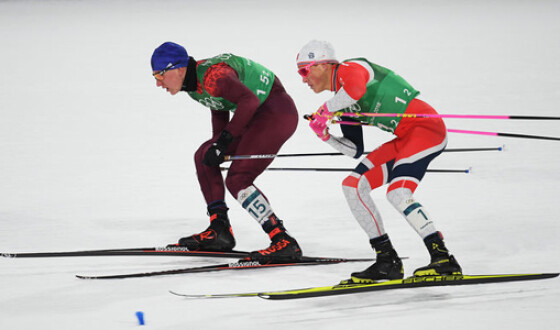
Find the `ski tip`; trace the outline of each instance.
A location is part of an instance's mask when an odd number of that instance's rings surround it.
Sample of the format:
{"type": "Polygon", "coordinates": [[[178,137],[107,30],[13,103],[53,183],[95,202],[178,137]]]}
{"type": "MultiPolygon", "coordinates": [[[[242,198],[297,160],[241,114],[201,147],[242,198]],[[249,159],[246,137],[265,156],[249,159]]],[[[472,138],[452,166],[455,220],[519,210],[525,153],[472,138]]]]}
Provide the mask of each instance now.
{"type": "Polygon", "coordinates": [[[90,279],[94,279],[93,277],[81,275],[75,275],[76,278],[81,279],[87,280],[90,279]]]}
{"type": "Polygon", "coordinates": [[[168,290],[168,292],[176,296],[183,298],[198,299],[207,298],[211,298],[211,296],[209,295],[188,294],[185,294],[177,292],[170,290],[168,290]]]}
{"type": "Polygon", "coordinates": [[[250,297],[254,297],[260,295],[257,293],[244,293],[222,294],[185,294],[176,292],[169,290],[170,293],[179,297],[189,299],[220,299],[227,298],[250,297]]]}
{"type": "Polygon", "coordinates": [[[184,298],[205,298],[209,295],[190,294],[181,293],[176,291],[170,290],[168,290],[169,293],[176,296],[184,298]]]}

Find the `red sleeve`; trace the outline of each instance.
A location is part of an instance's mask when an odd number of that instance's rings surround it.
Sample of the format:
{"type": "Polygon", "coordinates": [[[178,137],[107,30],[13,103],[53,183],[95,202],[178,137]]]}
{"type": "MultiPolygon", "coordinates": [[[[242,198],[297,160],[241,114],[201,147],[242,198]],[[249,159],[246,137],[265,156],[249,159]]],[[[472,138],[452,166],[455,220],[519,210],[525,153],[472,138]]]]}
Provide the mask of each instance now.
{"type": "Polygon", "coordinates": [[[236,138],[241,135],[252,118],[260,104],[259,100],[255,94],[239,80],[237,72],[225,63],[220,63],[210,67],[206,72],[203,81],[204,88],[208,91],[209,94],[215,97],[221,97],[237,105],[237,108],[229,123],[224,128],[236,138]]]}
{"type": "Polygon", "coordinates": [[[351,63],[344,63],[340,65],[337,74],[337,80],[344,88],[344,89],[352,99],[357,100],[361,98],[366,92],[366,86],[369,79],[369,74],[368,70],[359,64],[350,62],[351,63]]]}

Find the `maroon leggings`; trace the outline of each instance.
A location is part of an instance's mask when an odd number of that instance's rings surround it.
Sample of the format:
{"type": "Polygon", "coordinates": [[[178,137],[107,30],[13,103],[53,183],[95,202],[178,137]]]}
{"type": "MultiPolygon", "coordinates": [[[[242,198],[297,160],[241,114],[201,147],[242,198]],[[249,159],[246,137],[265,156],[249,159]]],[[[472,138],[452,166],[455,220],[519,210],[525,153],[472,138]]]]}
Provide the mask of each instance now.
{"type": "MultiPolygon", "coordinates": [[[[284,143],[291,137],[297,128],[298,115],[296,107],[292,99],[286,92],[279,80],[276,80],[268,98],[257,110],[243,134],[235,139],[225,153],[229,155],[276,154],[284,143]]],[[[225,199],[224,179],[218,166],[212,167],[206,166],[202,162],[204,156],[209,147],[215,142],[215,138],[204,142],[196,152],[194,157],[199,183],[207,204],[225,199]]],[[[253,184],[254,180],[266,169],[273,159],[252,159],[248,160],[238,160],[232,161],[225,180],[225,185],[233,197],[237,199],[238,192],[253,184]]]]}

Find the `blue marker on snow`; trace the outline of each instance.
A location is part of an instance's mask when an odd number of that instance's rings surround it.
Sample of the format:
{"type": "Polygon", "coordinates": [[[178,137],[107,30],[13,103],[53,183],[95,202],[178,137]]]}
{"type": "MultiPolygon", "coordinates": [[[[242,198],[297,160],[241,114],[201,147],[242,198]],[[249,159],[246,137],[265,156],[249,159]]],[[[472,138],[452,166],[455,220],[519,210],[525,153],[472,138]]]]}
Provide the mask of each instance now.
{"type": "Polygon", "coordinates": [[[145,324],[144,317],[144,313],[141,311],[137,311],[136,314],[136,316],[138,320],[139,325],[143,325],[145,324]]]}

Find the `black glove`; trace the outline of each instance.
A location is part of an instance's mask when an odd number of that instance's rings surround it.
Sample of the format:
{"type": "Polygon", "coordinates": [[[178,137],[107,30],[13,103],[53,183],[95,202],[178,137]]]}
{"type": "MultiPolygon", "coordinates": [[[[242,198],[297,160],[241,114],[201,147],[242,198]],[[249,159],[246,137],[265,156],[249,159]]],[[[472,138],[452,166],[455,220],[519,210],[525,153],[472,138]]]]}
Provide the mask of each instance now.
{"type": "Polygon", "coordinates": [[[221,133],[218,139],[207,151],[204,156],[203,163],[208,166],[217,166],[224,162],[225,152],[233,140],[233,136],[229,132],[224,130],[221,133]]]}

